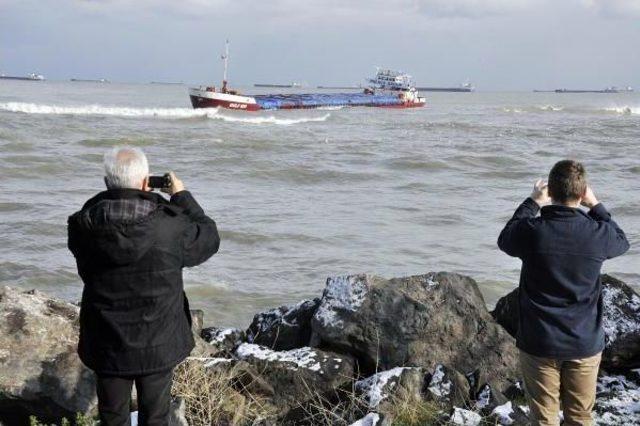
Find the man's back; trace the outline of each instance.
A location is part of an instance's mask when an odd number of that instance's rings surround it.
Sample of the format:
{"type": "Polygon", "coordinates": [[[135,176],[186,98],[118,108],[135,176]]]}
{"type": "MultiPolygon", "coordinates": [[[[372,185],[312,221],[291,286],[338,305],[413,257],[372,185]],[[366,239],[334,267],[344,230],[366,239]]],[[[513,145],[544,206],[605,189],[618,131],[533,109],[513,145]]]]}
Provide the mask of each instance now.
{"type": "Polygon", "coordinates": [[[622,254],[628,249],[628,242],[601,203],[586,213],[578,208],[555,205],[542,207],[541,217],[533,218],[540,207],[531,199],[527,199],[501,233],[498,244],[507,253],[521,258],[523,262],[520,287],[520,313],[518,347],[533,355],[563,359],[576,358],[595,354],[603,350],[604,340],[601,327],[600,276],[601,266],[606,259],[622,254]]]}
{"type": "Polygon", "coordinates": [[[194,345],[189,322],[188,302],[183,292],[182,267],[195,265],[204,261],[218,250],[219,239],[215,223],[207,217],[190,194],[186,190],[173,196],[171,202],[154,193],[131,189],[119,189],[102,192],[87,202],[83,209],[69,218],[69,247],[76,257],[79,273],[84,283],[80,320],[81,326],[79,353],[84,363],[98,373],[127,375],[146,374],[171,368],[189,354],[194,345]]]}

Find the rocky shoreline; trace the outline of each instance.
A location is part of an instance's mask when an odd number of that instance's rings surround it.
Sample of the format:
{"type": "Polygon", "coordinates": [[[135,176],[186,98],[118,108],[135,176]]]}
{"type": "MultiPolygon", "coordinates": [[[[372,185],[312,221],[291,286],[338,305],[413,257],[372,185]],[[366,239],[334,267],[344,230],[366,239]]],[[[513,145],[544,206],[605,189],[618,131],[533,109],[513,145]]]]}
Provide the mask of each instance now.
{"type": "MultiPolygon", "coordinates": [[[[328,278],[322,297],[256,314],[246,330],[205,327],[202,312],[192,311],[196,346],[190,357],[176,369],[174,424],[219,424],[240,425],[321,424],[365,426],[435,424],[479,425],[484,424],[526,424],[528,410],[520,381],[514,336],[517,325],[517,290],[502,298],[490,313],[474,280],[463,275],[441,272],[408,277],[386,279],[366,274],[328,278]]],[[[36,291],[25,292],[6,287],[0,291],[0,420],[6,424],[28,424],[29,414],[47,422],[58,422],[63,417],[74,418],[76,413],[95,414],[94,375],[82,365],[76,354],[79,308],[72,304],[52,299],[36,291]]],[[[603,304],[606,345],[599,377],[595,419],[601,425],[640,424],[640,296],[622,281],[603,274],[603,304]]]]}

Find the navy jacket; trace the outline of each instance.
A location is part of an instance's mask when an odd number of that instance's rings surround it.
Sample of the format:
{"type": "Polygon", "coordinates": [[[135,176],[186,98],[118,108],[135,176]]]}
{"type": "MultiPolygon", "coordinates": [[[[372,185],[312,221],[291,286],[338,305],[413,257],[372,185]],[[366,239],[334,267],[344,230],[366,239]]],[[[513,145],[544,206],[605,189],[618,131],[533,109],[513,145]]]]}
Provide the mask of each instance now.
{"type": "Polygon", "coordinates": [[[76,259],[78,271],[84,283],[80,313],[80,334],[78,350],[81,360],[98,374],[125,376],[150,374],[172,368],[188,356],[194,346],[188,302],[183,289],[182,268],[201,264],[218,251],[220,240],[215,222],[209,218],[187,190],[173,195],[170,202],[158,194],[131,189],[112,189],[101,193],[89,200],[80,211],[70,217],[68,223],[68,244],[76,259]]]}
{"type": "Polygon", "coordinates": [[[630,247],[624,233],[613,220],[602,204],[596,205],[587,213],[578,208],[553,205],[542,207],[540,217],[535,217],[540,209],[534,199],[528,198],[518,208],[499,236],[498,247],[511,256],[518,257],[522,260],[519,290],[519,306],[520,312],[516,345],[522,350],[534,356],[565,360],[592,356],[604,350],[604,335],[602,327],[602,308],[600,274],[602,264],[605,260],[624,254],[630,247]]]}

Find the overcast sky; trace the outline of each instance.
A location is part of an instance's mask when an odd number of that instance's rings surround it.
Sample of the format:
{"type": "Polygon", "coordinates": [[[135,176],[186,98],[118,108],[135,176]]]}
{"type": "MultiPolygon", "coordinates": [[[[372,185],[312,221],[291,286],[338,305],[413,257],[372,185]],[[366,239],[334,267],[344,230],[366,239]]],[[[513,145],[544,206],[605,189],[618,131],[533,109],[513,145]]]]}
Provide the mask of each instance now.
{"type": "Polygon", "coordinates": [[[640,85],[640,0],[230,0],[0,0],[0,71],[9,74],[43,73],[48,79],[101,78],[126,82],[179,81],[200,83],[220,80],[222,68],[220,58],[225,38],[231,39],[230,81],[235,85],[269,82],[305,81],[311,84],[353,84],[373,72],[376,65],[400,69],[412,74],[420,85],[456,85],[468,79],[481,90],[526,90],[534,88],[602,88],[609,85],[640,85]]]}

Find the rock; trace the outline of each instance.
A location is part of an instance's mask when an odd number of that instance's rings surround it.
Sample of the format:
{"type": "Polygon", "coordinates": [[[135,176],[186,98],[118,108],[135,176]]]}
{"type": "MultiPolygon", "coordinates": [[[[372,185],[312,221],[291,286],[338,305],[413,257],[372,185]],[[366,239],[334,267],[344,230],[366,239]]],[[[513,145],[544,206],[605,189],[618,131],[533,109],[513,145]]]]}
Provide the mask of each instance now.
{"type": "Polygon", "coordinates": [[[255,367],[259,374],[273,389],[272,399],[274,404],[280,408],[282,414],[313,398],[324,395],[351,383],[354,372],[354,360],[350,357],[322,351],[308,347],[279,352],[255,344],[243,343],[236,350],[236,356],[255,367]]]}
{"type": "Polygon", "coordinates": [[[507,402],[507,398],[501,393],[493,390],[490,385],[486,384],[485,383],[477,394],[475,400],[475,409],[486,415],[493,412],[495,408],[504,404],[507,402]]]}
{"type": "Polygon", "coordinates": [[[606,345],[603,354],[602,367],[606,369],[615,370],[640,367],[640,296],[630,287],[623,282],[608,275],[602,275],[603,288],[602,292],[603,306],[603,324],[606,345]]]}
{"type": "MultiPolygon", "coordinates": [[[[601,278],[602,282],[603,314],[603,326],[605,334],[605,346],[601,366],[607,370],[622,370],[631,368],[640,367],[640,296],[630,287],[623,282],[605,274],[601,278]]],[[[491,315],[513,336],[517,334],[518,320],[518,290],[517,288],[506,296],[500,299],[491,315]]]]}
{"type": "Polygon", "coordinates": [[[430,274],[388,280],[368,275],[359,275],[329,278],[319,306],[312,320],[312,345],[357,356],[363,373],[372,373],[376,367],[388,369],[398,366],[419,366],[432,370],[439,362],[465,374],[476,371],[500,389],[505,388],[518,376],[518,359],[514,341],[490,316],[475,281],[462,275],[446,273],[428,273],[430,274]]]}
{"type": "Polygon", "coordinates": [[[311,334],[311,319],[319,304],[319,298],[311,300],[306,300],[294,305],[287,305],[264,312],[259,313],[254,316],[253,320],[246,333],[248,342],[257,344],[268,347],[274,350],[288,350],[308,346],[311,334]]]}
{"type": "Polygon", "coordinates": [[[469,410],[463,409],[456,406],[452,411],[450,419],[450,423],[454,425],[467,426],[477,426],[481,424],[482,418],[479,414],[469,410]]]}
{"type": "Polygon", "coordinates": [[[636,425],[640,416],[640,383],[634,381],[622,375],[616,376],[602,376],[598,379],[596,403],[594,409],[594,416],[596,424],[601,425],[636,425]]]}
{"type": "Polygon", "coordinates": [[[436,365],[434,372],[429,379],[426,389],[426,393],[428,398],[450,407],[457,405],[468,406],[470,398],[469,384],[466,378],[462,374],[455,370],[442,365],[436,365]]]}
{"type": "Polygon", "coordinates": [[[84,367],[76,353],[79,330],[79,308],[72,304],[47,297],[36,291],[24,292],[4,286],[0,292],[0,422],[5,421],[9,424],[20,424],[28,420],[28,415],[36,415],[41,421],[58,422],[62,417],[75,418],[76,413],[91,413],[96,405],[94,372],[84,367]]]}
{"type": "MultiPolygon", "coordinates": [[[[420,368],[406,367],[397,367],[390,370],[379,372],[371,376],[356,382],[355,387],[356,393],[363,396],[370,409],[378,409],[382,402],[393,404],[393,397],[416,400],[421,399],[421,391],[424,385],[424,373],[420,368]]],[[[385,411],[382,407],[381,411],[385,411]]]]}
{"type": "Polygon", "coordinates": [[[488,417],[490,419],[494,420],[495,424],[506,425],[529,425],[529,419],[522,409],[514,405],[511,401],[504,402],[504,404],[494,407],[488,417]]]}
{"type": "Polygon", "coordinates": [[[202,330],[200,334],[201,339],[196,339],[202,341],[202,344],[197,343],[198,349],[198,353],[192,353],[192,356],[219,357],[227,357],[231,356],[237,347],[242,343],[246,341],[245,333],[241,330],[234,328],[223,329],[215,327],[209,327],[202,330]]]}

